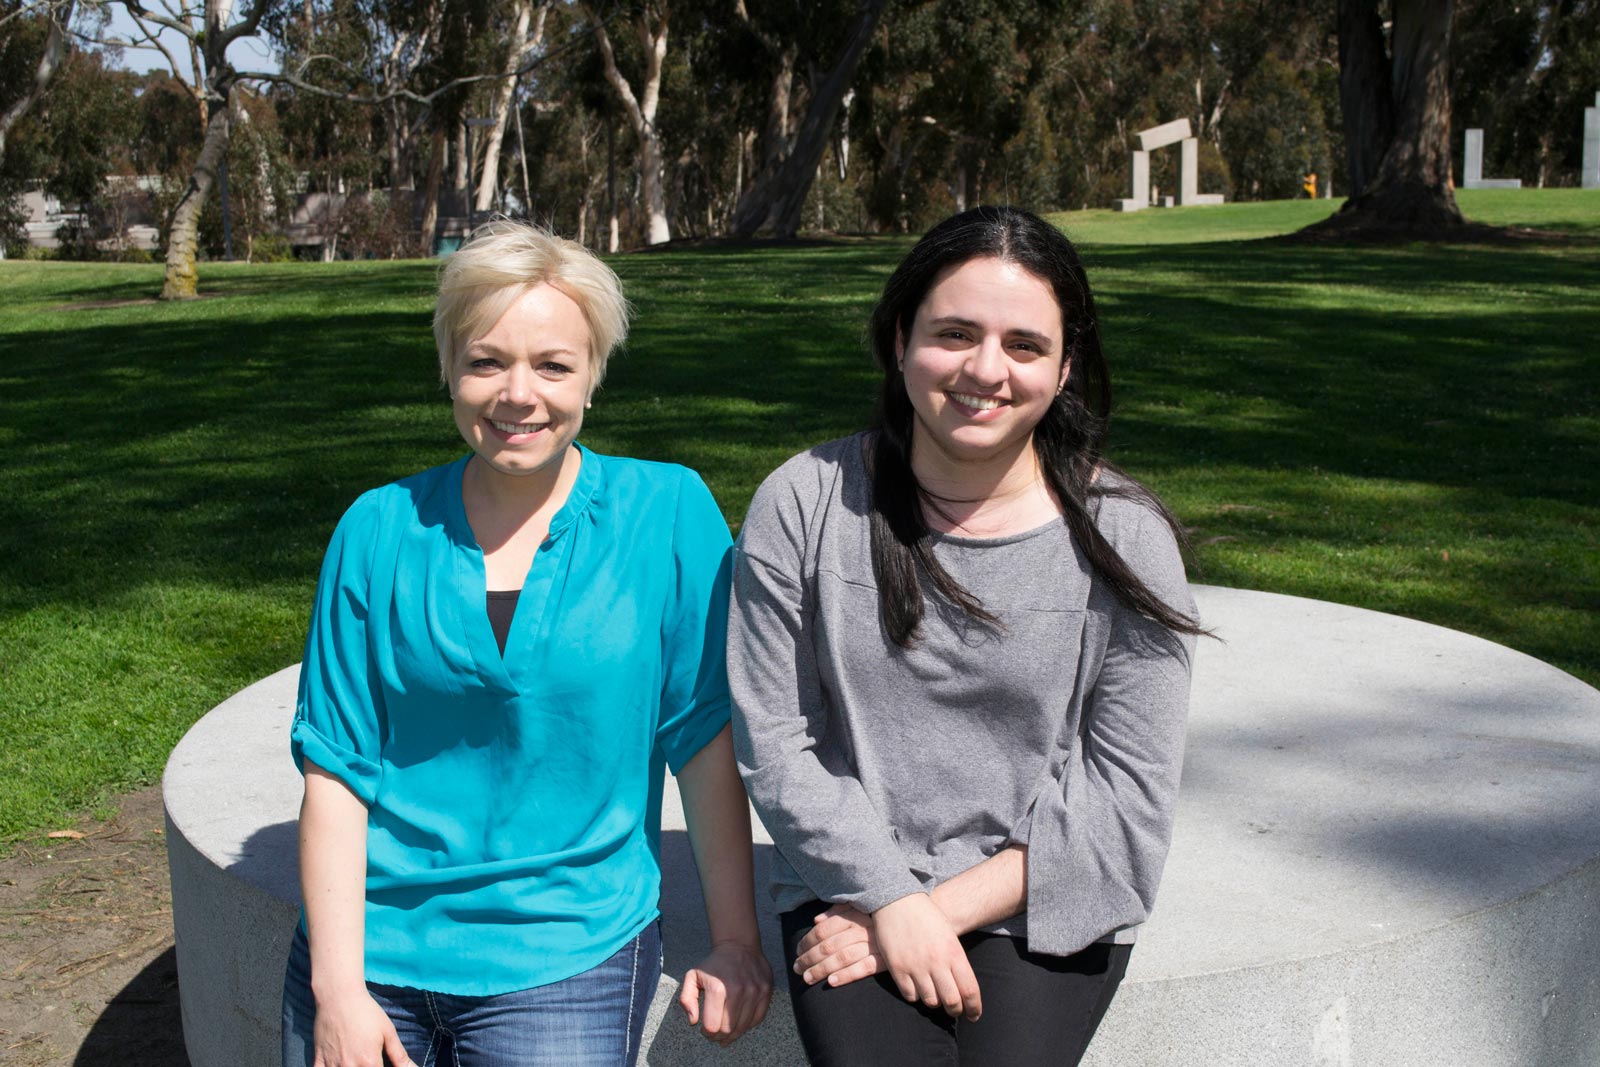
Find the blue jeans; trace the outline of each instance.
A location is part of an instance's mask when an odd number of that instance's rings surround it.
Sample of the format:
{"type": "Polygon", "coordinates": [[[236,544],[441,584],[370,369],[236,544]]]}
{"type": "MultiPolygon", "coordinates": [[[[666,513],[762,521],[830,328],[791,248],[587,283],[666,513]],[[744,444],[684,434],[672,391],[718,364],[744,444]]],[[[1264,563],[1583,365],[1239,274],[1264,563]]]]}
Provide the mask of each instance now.
{"type": "MultiPolygon", "coordinates": [[[[419,1067],[633,1067],[639,1052],[645,1022],[661,972],[660,923],[655,922],[611,957],[590,970],[557,983],[501,995],[461,996],[368,982],[369,992],[392,1020],[406,1051],[419,1067]]],[[[296,931],[283,986],[283,1067],[312,1067],[315,1057],[313,1034],[315,1016],[308,945],[303,931],[296,931]]]]}

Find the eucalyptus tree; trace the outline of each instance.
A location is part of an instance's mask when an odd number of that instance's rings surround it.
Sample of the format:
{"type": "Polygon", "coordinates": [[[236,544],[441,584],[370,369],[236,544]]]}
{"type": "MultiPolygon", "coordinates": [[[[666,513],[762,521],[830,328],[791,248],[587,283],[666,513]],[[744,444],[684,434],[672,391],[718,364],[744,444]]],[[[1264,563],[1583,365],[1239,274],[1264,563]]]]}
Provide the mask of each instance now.
{"type": "Polygon", "coordinates": [[[794,133],[787,155],[773,168],[759,173],[739,201],[734,216],[734,231],[742,237],[764,234],[791,237],[798,231],[807,195],[830,140],[841,105],[856,75],[888,0],[857,0],[855,13],[837,50],[817,65],[808,79],[809,99],[805,114],[794,133]]]}
{"type": "Polygon", "coordinates": [[[236,12],[234,0],[184,0],[157,11],[146,8],[140,0],[119,0],[149,42],[166,54],[175,76],[183,78],[176,56],[160,41],[161,30],[171,31],[188,46],[194,78],[193,87],[204,116],[205,134],[199,154],[174,211],[167,236],[166,272],[161,299],[185,299],[197,296],[197,243],[200,214],[216,181],[218,165],[224,160],[228,142],[229,98],[241,76],[226,55],[231,43],[255,35],[270,0],[249,0],[244,10],[236,12]]]}
{"type": "Polygon", "coordinates": [[[66,56],[69,29],[76,7],[76,0],[47,0],[43,3],[29,3],[6,0],[0,7],[0,72],[0,106],[0,163],[4,160],[8,136],[15,125],[42,97],[66,56]],[[26,74],[24,79],[17,78],[16,74],[26,74]]]}
{"type": "Polygon", "coordinates": [[[1340,85],[1351,196],[1337,216],[1318,226],[1338,230],[1377,228],[1405,230],[1423,236],[1446,232],[1464,222],[1454,196],[1451,173],[1449,64],[1454,0],[1392,0],[1387,34],[1378,0],[1338,0],[1340,85]]]}
{"type": "Polygon", "coordinates": [[[671,239],[664,185],[662,140],[657,121],[672,12],[670,0],[637,0],[626,12],[623,20],[637,42],[637,65],[632,80],[623,73],[611,35],[593,5],[584,1],[594,25],[594,36],[603,64],[604,75],[622,106],[638,145],[639,196],[644,214],[644,233],[647,244],[658,245],[671,239]]]}
{"type": "Polygon", "coordinates": [[[483,212],[491,207],[497,186],[501,153],[508,125],[513,113],[513,100],[519,80],[519,71],[530,56],[537,53],[543,46],[545,26],[553,0],[512,0],[505,32],[506,41],[501,79],[493,85],[480,181],[475,198],[476,209],[483,212]]]}

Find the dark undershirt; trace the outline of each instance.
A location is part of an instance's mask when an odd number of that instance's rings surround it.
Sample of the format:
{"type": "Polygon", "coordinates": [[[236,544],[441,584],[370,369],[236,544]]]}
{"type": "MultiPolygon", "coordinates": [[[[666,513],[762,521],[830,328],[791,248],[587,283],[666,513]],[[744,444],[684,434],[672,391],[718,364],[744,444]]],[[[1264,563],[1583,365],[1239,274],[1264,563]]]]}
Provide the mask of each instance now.
{"type": "Polygon", "coordinates": [[[521,590],[486,591],[486,607],[489,620],[501,654],[504,655],[509,631],[521,590]]]}

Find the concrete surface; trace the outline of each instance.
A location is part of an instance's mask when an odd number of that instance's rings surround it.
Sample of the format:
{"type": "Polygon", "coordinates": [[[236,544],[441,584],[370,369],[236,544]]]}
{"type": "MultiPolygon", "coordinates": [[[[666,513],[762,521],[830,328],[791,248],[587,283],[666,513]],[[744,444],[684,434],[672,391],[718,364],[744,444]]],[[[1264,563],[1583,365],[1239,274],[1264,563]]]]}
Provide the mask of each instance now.
{"type": "Polygon", "coordinates": [[[1137,134],[1141,150],[1149,152],[1178,143],[1193,136],[1188,118],[1174,120],[1142,131],[1137,134]]]}
{"type": "MultiPolygon", "coordinates": [[[[1224,641],[1201,641],[1179,820],[1158,909],[1133,955],[1129,974],[1086,1060],[1086,1067],[1354,1067],[1558,1067],[1600,1061],[1600,979],[1592,965],[1600,940],[1600,693],[1546,664],[1479,639],[1413,621],[1317,601],[1212,587],[1196,587],[1202,614],[1224,641]]],[[[293,823],[301,786],[286,751],[296,672],[292,667],[243,690],[199,722],[173,752],[164,782],[186,1041],[195,1067],[275,1064],[278,990],[298,902],[293,823]]],[[[763,1027],[724,1053],[696,1038],[675,1014],[676,980],[705,942],[704,922],[675,789],[668,785],[663,838],[667,972],[649,1023],[648,1064],[801,1064],[784,994],[763,1027]]],[[[771,857],[764,834],[755,849],[759,879],[771,857]]],[[[775,920],[765,914],[769,952],[776,944],[775,920]]]]}

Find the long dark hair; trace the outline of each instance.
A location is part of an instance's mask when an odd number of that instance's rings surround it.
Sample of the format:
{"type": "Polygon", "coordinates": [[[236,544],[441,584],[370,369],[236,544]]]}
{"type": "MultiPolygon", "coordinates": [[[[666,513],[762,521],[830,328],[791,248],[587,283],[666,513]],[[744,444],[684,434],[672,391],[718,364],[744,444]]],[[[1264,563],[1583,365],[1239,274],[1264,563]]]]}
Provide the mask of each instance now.
{"type": "Polygon", "coordinates": [[[1204,634],[1197,622],[1164,602],[1129,568],[1096,527],[1088,505],[1092,498],[1113,496],[1137,500],[1164,518],[1181,546],[1187,546],[1181,525],[1153,493],[1112,466],[1103,456],[1111,404],[1110,385],[1091,294],[1081,260],[1066,235],[1033,214],[1010,207],[979,207],[948,218],[923,236],[890,277],[870,320],[870,348],[884,375],[875,419],[872,464],[871,548],[882,622],[892,640],[903,648],[915,642],[924,610],[919,569],[940,593],[971,616],[994,625],[996,618],[943,568],[933,553],[923,507],[939,505],[916,480],[910,461],[914,412],[898,362],[897,338],[910,337],[915,314],[940,273],[969,260],[990,257],[1013,263],[1047,283],[1055,294],[1064,326],[1064,358],[1072,361],[1067,382],[1034,430],[1034,444],[1046,484],[1060,505],[1071,534],[1096,573],[1125,605],[1176,633],[1204,634]]]}

